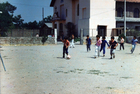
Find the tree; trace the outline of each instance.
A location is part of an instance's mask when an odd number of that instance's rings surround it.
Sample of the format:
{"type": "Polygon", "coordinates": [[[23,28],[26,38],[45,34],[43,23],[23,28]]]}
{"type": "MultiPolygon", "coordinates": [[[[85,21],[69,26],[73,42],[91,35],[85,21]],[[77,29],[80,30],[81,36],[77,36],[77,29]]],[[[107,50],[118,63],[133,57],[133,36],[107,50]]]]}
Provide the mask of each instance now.
{"type": "Polygon", "coordinates": [[[0,15],[0,27],[2,36],[5,36],[5,32],[9,29],[14,27],[13,26],[12,20],[13,14],[16,9],[16,7],[7,2],[5,3],[0,3],[0,11],[2,11],[2,13],[0,15]]]}
{"type": "Polygon", "coordinates": [[[46,17],[42,20],[46,23],[49,22],[51,22],[51,21],[53,17],[50,15],[46,17]]]}
{"type": "Polygon", "coordinates": [[[22,25],[24,20],[22,18],[21,20],[21,15],[16,15],[18,16],[14,16],[13,21],[15,24],[14,24],[16,28],[22,28],[22,25]]]}

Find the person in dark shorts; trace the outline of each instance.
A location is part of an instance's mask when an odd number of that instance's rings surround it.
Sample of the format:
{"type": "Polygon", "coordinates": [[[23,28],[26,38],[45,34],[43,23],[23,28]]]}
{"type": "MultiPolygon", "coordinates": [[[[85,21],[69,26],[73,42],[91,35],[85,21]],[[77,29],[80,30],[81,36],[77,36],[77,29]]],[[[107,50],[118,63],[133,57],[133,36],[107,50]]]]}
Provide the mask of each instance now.
{"type": "Polygon", "coordinates": [[[65,37],[63,41],[62,39],[60,40],[64,43],[63,50],[63,58],[65,58],[65,53],[66,53],[68,57],[68,48],[70,44],[70,42],[69,42],[67,37],[65,37]]]}
{"type": "Polygon", "coordinates": [[[89,49],[90,51],[91,49],[90,48],[91,42],[91,38],[90,40],[89,35],[87,35],[86,43],[87,45],[87,53],[89,49]]]}
{"type": "Polygon", "coordinates": [[[111,41],[109,42],[110,46],[109,45],[110,51],[110,55],[111,55],[110,59],[112,59],[112,55],[114,59],[115,57],[115,52],[116,48],[118,45],[118,44],[114,39],[114,37],[111,37],[111,41]]]}
{"type": "Polygon", "coordinates": [[[121,37],[120,46],[120,51],[122,46],[123,50],[124,50],[124,39],[125,38],[121,37]]]}

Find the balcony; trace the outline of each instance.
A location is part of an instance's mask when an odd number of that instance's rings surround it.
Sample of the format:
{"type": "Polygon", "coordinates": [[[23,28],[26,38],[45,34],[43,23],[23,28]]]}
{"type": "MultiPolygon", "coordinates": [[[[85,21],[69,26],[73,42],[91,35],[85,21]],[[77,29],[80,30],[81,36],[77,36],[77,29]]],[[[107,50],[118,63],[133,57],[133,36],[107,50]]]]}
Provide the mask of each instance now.
{"type": "MultiPolygon", "coordinates": [[[[138,18],[126,17],[126,22],[140,22],[140,18],[138,18]]],[[[116,21],[119,22],[124,22],[124,17],[116,17],[116,21]]]]}

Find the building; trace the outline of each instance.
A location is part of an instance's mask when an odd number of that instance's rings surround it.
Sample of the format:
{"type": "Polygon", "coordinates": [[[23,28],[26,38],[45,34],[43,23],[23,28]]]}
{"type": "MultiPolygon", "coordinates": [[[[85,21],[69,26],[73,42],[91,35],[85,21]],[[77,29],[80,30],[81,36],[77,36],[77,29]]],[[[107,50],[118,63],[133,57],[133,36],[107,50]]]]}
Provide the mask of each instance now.
{"type": "Polygon", "coordinates": [[[52,23],[44,23],[41,28],[39,34],[39,36],[43,36],[54,35],[54,32],[52,28],[52,23]]]}
{"type": "MultiPolygon", "coordinates": [[[[126,26],[128,30],[133,29],[140,31],[140,0],[125,0],[127,1],[126,4],[126,26]]],[[[123,18],[124,14],[124,0],[117,0],[116,5],[116,26],[117,28],[124,27],[124,16],[123,18]]],[[[121,34],[120,33],[119,31],[117,35],[121,34]]]]}
{"type": "MultiPolygon", "coordinates": [[[[53,12],[54,10],[52,25],[53,23],[53,28],[57,28],[58,32],[58,36],[61,36],[61,34],[63,31],[65,36],[67,34],[65,26],[66,23],[71,22],[76,26],[76,31],[77,36],[80,36],[80,30],[83,29],[84,31],[84,35],[95,36],[98,34],[101,36],[106,36],[110,37],[113,33],[114,36],[114,31],[116,36],[124,32],[122,30],[124,26],[123,24],[124,18],[123,19],[124,9],[124,0],[52,0],[50,6],[53,7],[53,12]]],[[[140,0],[126,0],[127,2],[127,13],[126,11],[127,16],[126,21],[127,19],[127,27],[133,28],[140,29],[139,21],[140,21],[139,14],[140,16],[139,12],[140,6],[139,7],[140,0]]]]}

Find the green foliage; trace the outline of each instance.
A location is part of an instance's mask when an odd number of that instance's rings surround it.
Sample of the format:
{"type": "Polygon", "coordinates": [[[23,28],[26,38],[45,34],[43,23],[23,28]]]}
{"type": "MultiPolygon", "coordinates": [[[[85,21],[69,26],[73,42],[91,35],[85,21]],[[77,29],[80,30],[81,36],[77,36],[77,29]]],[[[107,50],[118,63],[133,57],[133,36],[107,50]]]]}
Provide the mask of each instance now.
{"type": "Polygon", "coordinates": [[[16,9],[16,7],[7,2],[5,3],[0,3],[0,11],[2,11],[2,13],[0,15],[0,24],[1,34],[2,36],[6,36],[6,34],[5,34],[9,28],[11,28],[13,26],[13,22],[12,24],[13,20],[12,17],[13,19],[13,14],[16,9]]]}
{"type": "Polygon", "coordinates": [[[80,41],[80,38],[75,38],[74,40],[75,42],[80,41]]]}
{"type": "Polygon", "coordinates": [[[21,19],[21,15],[18,15],[13,17],[13,22],[16,24],[14,24],[16,28],[22,28],[23,22],[25,20],[21,19]]]}
{"type": "Polygon", "coordinates": [[[119,42],[121,39],[121,37],[123,37],[125,41],[126,38],[124,34],[120,34],[118,40],[119,42]]]}

